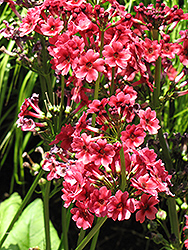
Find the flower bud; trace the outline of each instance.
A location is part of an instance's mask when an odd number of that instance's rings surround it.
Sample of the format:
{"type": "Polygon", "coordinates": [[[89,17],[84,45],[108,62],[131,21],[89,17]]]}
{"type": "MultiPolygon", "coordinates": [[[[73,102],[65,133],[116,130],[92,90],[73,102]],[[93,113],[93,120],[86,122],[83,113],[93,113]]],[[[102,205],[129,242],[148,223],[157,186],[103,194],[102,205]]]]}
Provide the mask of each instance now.
{"type": "Polygon", "coordinates": [[[167,215],[166,211],[160,209],[157,213],[156,216],[158,219],[162,220],[166,220],[167,215]]]}

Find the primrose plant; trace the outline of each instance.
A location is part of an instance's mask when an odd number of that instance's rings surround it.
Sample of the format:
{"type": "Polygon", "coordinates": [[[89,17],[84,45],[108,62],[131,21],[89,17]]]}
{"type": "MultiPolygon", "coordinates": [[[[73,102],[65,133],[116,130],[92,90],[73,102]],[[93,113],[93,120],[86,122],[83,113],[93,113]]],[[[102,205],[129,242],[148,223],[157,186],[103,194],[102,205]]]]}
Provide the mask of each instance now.
{"type": "MultiPolygon", "coordinates": [[[[160,240],[166,249],[182,249],[182,240],[180,236],[178,217],[175,206],[176,195],[172,192],[173,178],[169,172],[174,168],[161,126],[161,112],[169,99],[188,94],[186,87],[188,82],[186,78],[188,61],[188,30],[180,30],[180,37],[175,41],[171,41],[171,34],[180,21],[188,19],[188,15],[176,6],[171,8],[156,0],[155,6],[151,4],[146,7],[141,3],[133,8],[136,14],[129,14],[124,6],[115,1],[100,1],[96,3],[84,0],[73,1],[57,0],[46,0],[41,3],[7,0],[8,4],[20,20],[18,24],[13,26],[4,20],[6,27],[1,32],[6,38],[15,40],[18,47],[15,51],[19,61],[23,62],[28,68],[38,73],[41,84],[41,92],[46,108],[39,108],[39,95],[35,93],[29,98],[25,99],[18,115],[17,126],[21,127],[22,131],[31,131],[40,136],[44,143],[41,167],[45,171],[48,185],[52,180],[61,179],[62,198],[65,208],[69,210],[78,228],[84,230],[92,228],[85,238],[82,233],[77,249],[83,249],[90,239],[95,236],[108,217],[116,221],[128,220],[134,212],[136,220],[142,223],[146,220],[155,220],[158,210],[155,205],[159,204],[161,195],[168,200],[169,216],[174,242],[171,238],[160,240]],[[162,152],[162,161],[153,148],[148,147],[147,140],[153,138],[159,141],[162,152]],[[23,8],[27,8],[27,15],[23,19],[17,11],[23,8]],[[52,70],[57,80],[53,90],[52,86],[52,70]],[[180,67],[175,67],[177,59],[180,67]],[[98,217],[98,221],[94,223],[94,217],[98,217]]],[[[68,245],[65,241],[67,232],[63,233],[64,248],[68,250],[68,245]]],[[[50,243],[46,239],[46,249],[50,249],[50,243]]]]}

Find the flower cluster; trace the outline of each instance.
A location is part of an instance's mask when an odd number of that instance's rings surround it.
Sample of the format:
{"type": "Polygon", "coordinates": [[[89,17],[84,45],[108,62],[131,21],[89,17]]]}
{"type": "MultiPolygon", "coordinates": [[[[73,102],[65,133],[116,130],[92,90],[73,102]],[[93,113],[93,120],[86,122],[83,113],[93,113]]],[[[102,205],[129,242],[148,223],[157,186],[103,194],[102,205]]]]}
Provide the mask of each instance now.
{"type": "MultiPolygon", "coordinates": [[[[20,26],[18,31],[20,38],[27,38],[36,32],[44,38],[51,60],[52,68],[55,72],[57,77],[62,78],[67,88],[57,94],[62,101],[61,111],[70,114],[70,119],[67,118],[60,132],[55,130],[55,125],[51,124],[50,146],[54,146],[45,156],[42,166],[44,170],[49,171],[48,180],[63,178],[63,195],[64,205],[67,209],[72,202],[76,206],[70,210],[78,227],[85,229],[91,227],[95,216],[112,218],[114,220],[127,220],[136,211],[136,221],[144,222],[145,218],[154,219],[157,211],[155,205],[159,202],[158,194],[162,192],[172,195],[169,189],[171,177],[165,169],[164,165],[153,150],[143,145],[147,134],[152,135],[157,134],[160,127],[155,111],[148,107],[144,110],[140,104],[136,103],[137,93],[130,85],[125,85],[125,81],[135,86],[142,84],[152,91],[156,85],[151,67],[161,58],[163,70],[163,77],[168,77],[176,85],[186,74],[186,67],[188,63],[188,32],[180,31],[181,38],[171,43],[169,34],[179,21],[188,19],[188,15],[176,6],[169,8],[162,4],[154,9],[152,4],[146,7],[142,4],[135,8],[135,17],[125,11],[124,6],[110,0],[108,4],[104,1],[98,5],[93,6],[85,0],[74,1],[70,0],[46,0],[40,5],[29,9],[20,26]],[[185,68],[179,75],[171,62],[178,57],[185,68]],[[103,92],[98,100],[97,94],[97,85],[103,92]],[[159,42],[157,34],[162,36],[159,42]],[[67,105],[63,106],[66,99],[67,105]],[[84,112],[80,112],[84,106],[84,112]],[[146,34],[151,34],[147,38],[146,34]]],[[[35,94],[30,98],[26,99],[22,106],[17,123],[23,130],[36,131],[48,126],[48,119],[38,107],[38,98],[35,94]],[[35,122],[27,116],[37,118],[43,122],[35,122]]],[[[184,81],[175,90],[185,87],[188,81],[184,81]]],[[[3,33],[10,34],[7,22],[3,33]]],[[[187,94],[187,90],[183,92],[176,92],[177,95],[187,94]]]]}
{"type": "MultiPolygon", "coordinates": [[[[136,13],[135,17],[125,11],[125,7],[114,1],[113,1],[107,10],[101,4],[94,7],[85,1],[60,1],[45,0],[40,6],[36,6],[28,9],[27,16],[23,18],[16,36],[11,33],[15,31],[6,23],[7,27],[1,31],[8,37],[15,38],[17,43],[23,52],[23,47],[20,43],[18,36],[25,41],[28,39],[27,34],[31,35],[33,31],[37,32],[48,39],[50,45],[48,48],[49,53],[52,58],[51,63],[53,68],[57,74],[68,75],[70,68],[73,72],[69,80],[73,83],[75,88],[79,85],[83,84],[83,80],[89,83],[97,80],[100,74],[105,75],[105,82],[109,81],[108,87],[113,78],[123,78],[124,80],[132,82],[134,87],[142,83],[148,85],[151,90],[153,90],[154,82],[151,73],[148,69],[149,65],[155,63],[158,58],[161,57],[164,74],[172,81],[178,82],[183,78],[178,75],[177,71],[173,66],[172,61],[177,55],[184,66],[188,66],[187,49],[188,44],[187,31],[180,31],[181,38],[174,42],[170,42],[170,38],[169,33],[172,31],[179,21],[188,19],[188,15],[176,6],[170,8],[162,4],[157,3],[156,10],[152,4],[146,7],[141,3],[133,8],[136,13]],[[158,38],[154,35],[157,31],[161,34],[161,39],[158,43],[158,38]],[[151,31],[152,37],[148,38],[145,34],[146,31],[151,31]]],[[[188,92],[177,92],[178,95],[185,94],[188,92]]]]}
{"type": "MultiPolygon", "coordinates": [[[[84,112],[75,125],[68,124],[62,127],[61,131],[49,145],[54,145],[52,152],[55,150],[57,155],[63,160],[66,167],[66,171],[64,175],[62,200],[64,200],[64,205],[67,209],[71,203],[75,203],[75,207],[71,211],[78,227],[83,227],[84,230],[92,226],[94,215],[98,217],[102,217],[106,216],[115,220],[120,220],[129,219],[132,213],[138,210],[136,214],[136,220],[142,223],[146,217],[154,220],[157,210],[154,206],[159,202],[158,197],[158,193],[163,192],[170,194],[169,187],[171,177],[165,169],[161,159],[157,160],[157,156],[154,151],[146,147],[141,147],[147,132],[155,135],[160,127],[155,112],[148,107],[144,110],[135,102],[137,95],[133,88],[126,85],[123,90],[117,89],[116,94],[108,98],[104,98],[100,101],[94,100],[88,104],[88,108],[86,113],[84,112]],[[91,114],[97,114],[96,127],[92,126],[90,118],[91,114]],[[123,187],[122,183],[122,179],[126,179],[123,187]],[[134,119],[138,121],[138,124],[133,123],[134,119]],[[121,168],[125,168],[124,175],[122,175],[123,169],[121,168]]],[[[54,168],[48,168],[50,178],[60,178],[54,164],[54,168]]],[[[48,158],[42,168],[46,170],[48,158]]],[[[51,158],[49,164],[51,167],[51,158]]]]}

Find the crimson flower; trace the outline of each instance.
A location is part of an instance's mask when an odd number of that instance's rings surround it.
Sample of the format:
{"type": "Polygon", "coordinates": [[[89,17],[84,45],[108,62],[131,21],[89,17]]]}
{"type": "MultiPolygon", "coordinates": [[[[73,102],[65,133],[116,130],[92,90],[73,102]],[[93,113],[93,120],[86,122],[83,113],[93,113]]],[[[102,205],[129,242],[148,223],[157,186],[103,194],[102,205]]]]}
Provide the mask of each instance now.
{"type": "Polygon", "coordinates": [[[104,71],[104,62],[102,58],[99,58],[99,53],[95,53],[92,49],[90,49],[85,53],[87,54],[82,55],[79,60],[79,68],[78,68],[75,73],[77,78],[82,78],[86,77],[86,80],[89,82],[96,81],[98,77],[98,72],[100,72],[104,71]]]}
{"type": "Polygon", "coordinates": [[[121,68],[125,68],[127,66],[127,62],[130,60],[131,56],[130,52],[126,49],[124,49],[122,44],[119,42],[114,42],[113,41],[112,46],[108,45],[105,45],[104,48],[103,55],[105,58],[105,63],[109,65],[111,67],[115,67],[117,66],[121,68]]]}
{"type": "Polygon", "coordinates": [[[140,209],[136,214],[136,221],[140,221],[140,223],[143,223],[146,217],[151,220],[155,219],[155,215],[157,212],[158,210],[153,206],[155,205],[160,201],[154,197],[149,198],[150,196],[151,195],[143,194],[141,197],[141,199],[137,205],[137,208],[140,209]]]}
{"type": "Polygon", "coordinates": [[[61,140],[61,148],[65,149],[63,150],[67,150],[69,149],[72,142],[72,138],[73,139],[71,135],[72,135],[74,131],[73,127],[69,124],[67,125],[66,123],[65,127],[63,127],[61,128],[61,132],[57,135],[56,136],[55,140],[50,143],[49,145],[58,144],[61,140]]]}

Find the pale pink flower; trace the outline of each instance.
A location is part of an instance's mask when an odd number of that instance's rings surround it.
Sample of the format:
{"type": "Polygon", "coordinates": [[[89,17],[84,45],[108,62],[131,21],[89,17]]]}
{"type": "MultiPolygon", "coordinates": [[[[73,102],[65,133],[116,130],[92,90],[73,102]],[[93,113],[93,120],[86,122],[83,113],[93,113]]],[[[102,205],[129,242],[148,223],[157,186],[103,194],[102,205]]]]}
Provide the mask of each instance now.
{"type": "Polygon", "coordinates": [[[104,46],[103,55],[105,58],[105,63],[107,64],[111,67],[115,67],[117,66],[121,68],[125,68],[127,66],[127,62],[130,60],[131,56],[130,52],[126,49],[124,49],[122,44],[119,42],[113,42],[112,45],[113,46],[107,45],[104,46]]]}
{"type": "Polygon", "coordinates": [[[119,221],[126,220],[124,219],[128,220],[130,218],[131,214],[131,213],[135,211],[135,205],[132,199],[128,199],[129,194],[128,193],[126,190],[124,193],[120,190],[118,190],[115,195],[110,197],[109,202],[107,205],[107,217],[112,218],[114,221],[118,219],[119,221]]]}
{"type": "Polygon", "coordinates": [[[47,19],[47,23],[43,24],[41,24],[41,33],[42,31],[43,35],[48,36],[54,36],[60,33],[63,28],[63,22],[59,19],[61,18],[56,18],[56,19],[52,16],[51,16],[47,19]]]}
{"type": "Polygon", "coordinates": [[[101,58],[99,58],[99,53],[95,53],[92,49],[89,49],[85,54],[81,55],[81,56],[79,60],[79,66],[75,73],[77,78],[82,78],[86,77],[86,80],[89,82],[96,81],[98,77],[98,72],[100,72],[104,71],[104,60],[101,58]]]}
{"type": "Polygon", "coordinates": [[[140,124],[141,126],[144,130],[149,132],[149,134],[157,134],[159,129],[160,129],[159,122],[159,121],[156,117],[156,113],[153,109],[153,112],[149,106],[144,112],[144,110],[140,110],[138,114],[140,118],[140,124]]]}
{"type": "Polygon", "coordinates": [[[76,205],[77,207],[71,209],[70,212],[73,214],[72,219],[75,221],[78,228],[83,228],[83,230],[85,230],[90,227],[91,227],[94,219],[94,215],[91,214],[88,209],[86,204],[82,202],[76,202],[76,205]]]}

